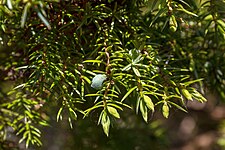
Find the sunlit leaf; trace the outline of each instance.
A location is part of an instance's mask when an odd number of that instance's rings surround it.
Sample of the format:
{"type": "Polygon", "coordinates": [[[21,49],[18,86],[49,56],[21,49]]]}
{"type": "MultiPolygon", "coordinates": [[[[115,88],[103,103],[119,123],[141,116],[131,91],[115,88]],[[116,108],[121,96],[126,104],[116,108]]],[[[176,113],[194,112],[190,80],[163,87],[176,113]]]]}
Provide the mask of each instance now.
{"type": "Polygon", "coordinates": [[[12,2],[11,0],[7,0],[7,4],[8,8],[12,10],[13,9],[12,2]]]}
{"type": "Polygon", "coordinates": [[[141,75],[137,68],[133,67],[132,68],[136,76],[141,77],[141,75]]]}
{"type": "Polygon", "coordinates": [[[102,61],[100,60],[87,60],[83,61],[83,63],[102,63],[102,61]]]}
{"type": "Polygon", "coordinates": [[[182,94],[187,98],[187,99],[192,101],[193,99],[192,100],[192,95],[190,94],[188,90],[183,88],[184,89],[181,89],[182,94]]]}
{"type": "Polygon", "coordinates": [[[21,19],[21,26],[22,28],[26,25],[25,24],[27,17],[28,12],[31,6],[31,4],[29,1],[25,6],[23,10],[22,16],[21,19]]]}
{"type": "Polygon", "coordinates": [[[51,29],[51,27],[48,21],[47,20],[39,10],[37,10],[37,14],[38,16],[49,30],[51,29]]]}
{"type": "Polygon", "coordinates": [[[177,104],[173,102],[169,101],[167,102],[174,106],[183,111],[187,113],[187,110],[186,110],[177,104]]]}
{"type": "Polygon", "coordinates": [[[110,123],[110,119],[108,115],[107,116],[107,112],[103,110],[104,111],[102,117],[101,118],[101,122],[103,129],[104,132],[108,137],[109,133],[110,123]]]}
{"type": "Polygon", "coordinates": [[[147,121],[148,123],[148,110],[143,100],[140,100],[140,109],[142,116],[146,123],[147,121]]]}
{"type": "Polygon", "coordinates": [[[129,89],[129,90],[124,96],[121,100],[122,103],[136,88],[137,90],[137,86],[132,87],[134,88],[129,89]]]}
{"type": "Polygon", "coordinates": [[[115,107],[108,106],[107,108],[110,114],[117,118],[120,118],[120,116],[117,110],[118,109],[113,108],[115,107]]]}
{"type": "Polygon", "coordinates": [[[193,16],[198,17],[198,15],[194,14],[196,13],[191,12],[186,9],[180,4],[178,4],[178,9],[176,9],[184,12],[188,14],[193,16]]]}
{"type": "Polygon", "coordinates": [[[61,107],[58,112],[57,115],[56,119],[58,123],[59,119],[61,120],[62,118],[61,114],[63,109],[63,108],[64,107],[61,107]]]}
{"type": "Polygon", "coordinates": [[[143,99],[147,107],[154,112],[154,105],[150,97],[146,95],[145,96],[144,94],[143,99]]]}
{"type": "Polygon", "coordinates": [[[69,108],[69,110],[71,118],[73,118],[75,121],[77,119],[77,115],[75,111],[71,108],[69,108]]]}
{"type": "Polygon", "coordinates": [[[167,118],[169,117],[169,107],[167,103],[168,102],[164,102],[163,106],[162,107],[162,112],[164,117],[167,118]]]}

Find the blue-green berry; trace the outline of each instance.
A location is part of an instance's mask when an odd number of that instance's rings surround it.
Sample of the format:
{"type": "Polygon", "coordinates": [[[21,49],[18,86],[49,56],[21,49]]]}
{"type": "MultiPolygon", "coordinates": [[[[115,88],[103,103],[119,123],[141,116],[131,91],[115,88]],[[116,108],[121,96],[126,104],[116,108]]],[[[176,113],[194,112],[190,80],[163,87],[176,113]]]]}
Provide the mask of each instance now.
{"type": "Polygon", "coordinates": [[[102,74],[97,74],[92,80],[92,82],[91,87],[98,90],[102,88],[103,83],[106,79],[107,78],[106,75],[102,74]]]}

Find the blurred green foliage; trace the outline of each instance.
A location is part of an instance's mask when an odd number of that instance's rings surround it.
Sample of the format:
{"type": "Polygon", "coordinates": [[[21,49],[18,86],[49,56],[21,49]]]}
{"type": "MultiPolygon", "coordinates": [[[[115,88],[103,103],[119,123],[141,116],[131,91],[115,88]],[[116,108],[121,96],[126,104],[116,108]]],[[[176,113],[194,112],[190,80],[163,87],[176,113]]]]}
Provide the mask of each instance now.
{"type": "Polygon", "coordinates": [[[225,83],[224,74],[225,70],[224,51],[225,30],[224,13],[225,2],[221,0],[128,0],[119,1],[115,0],[69,0],[62,1],[52,0],[0,0],[0,64],[1,74],[0,79],[2,84],[12,81],[13,88],[6,90],[0,89],[1,98],[0,113],[0,129],[1,143],[5,143],[7,133],[11,127],[14,133],[22,138],[19,142],[25,141],[26,148],[30,145],[42,146],[40,126],[48,126],[49,117],[47,113],[57,111],[56,120],[66,119],[72,129],[75,120],[85,118],[94,113],[97,115],[97,124],[101,124],[104,132],[108,137],[110,128],[121,115],[125,108],[131,109],[142,116],[146,123],[149,119],[149,114],[160,111],[165,118],[169,118],[170,110],[174,108],[186,112],[186,101],[192,101],[207,102],[203,95],[206,88],[216,92],[221,100],[225,100],[225,83]],[[92,84],[92,79],[100,74],[104,77],[104,81],[92,84]],[[91,88],[95,84],[99,85],[97,89],[91,88]]]}

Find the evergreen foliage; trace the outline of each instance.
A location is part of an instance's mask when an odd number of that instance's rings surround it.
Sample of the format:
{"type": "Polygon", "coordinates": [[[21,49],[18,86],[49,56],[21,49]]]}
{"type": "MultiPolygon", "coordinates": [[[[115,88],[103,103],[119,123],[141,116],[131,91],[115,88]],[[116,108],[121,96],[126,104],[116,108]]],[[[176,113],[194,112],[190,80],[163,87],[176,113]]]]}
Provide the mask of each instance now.
{"type": "Polygon", "coordinates": [[[96,0],[4,0],[0,0],[0,55],[1,83],[10,84],[7,89],[1,89],[0,122],[0,133],[1,143],[4,143],[9,127],[13,128],[13,132],[21,138],[20,142],[25,141],[27,147],[31,145],[42,146],[40,126],[48,126],[48,119],[47,112],[52,109],[58,107],[56,118],[58,122],[66,117],[72,129],[77,119],[88,117],[91,112],[98,116],[98,124],[102,125],[104,133],[108,136],[113,120],[120,118],[120,114],[127,108],[142,115],[144,121],[148,122],[150,114],[160,110],[165,118],[169,117],[170,109],[178,109],[187,112],[186,101],[192,101],[207,102],[203,96],[205,88],[215,91],[221,99],[225,100],[225,63],[224,58],[225,30],[224,13],[225,4],[224,0],[96,0]]]}

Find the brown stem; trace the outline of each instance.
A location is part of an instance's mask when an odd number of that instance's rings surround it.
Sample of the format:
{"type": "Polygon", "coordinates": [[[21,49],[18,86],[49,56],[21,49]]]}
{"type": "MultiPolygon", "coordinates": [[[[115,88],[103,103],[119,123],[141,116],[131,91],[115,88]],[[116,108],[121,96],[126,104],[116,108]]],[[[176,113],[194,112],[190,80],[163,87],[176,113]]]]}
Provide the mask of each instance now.
{"type": "Polygon", "coordinates": [[[108,108],[107,107],[107,105],[106,98],[111,84],[111,83],[110,81],[107,85],[105,92],[103,96],[103,101],[104,109],[108,108]]]}

